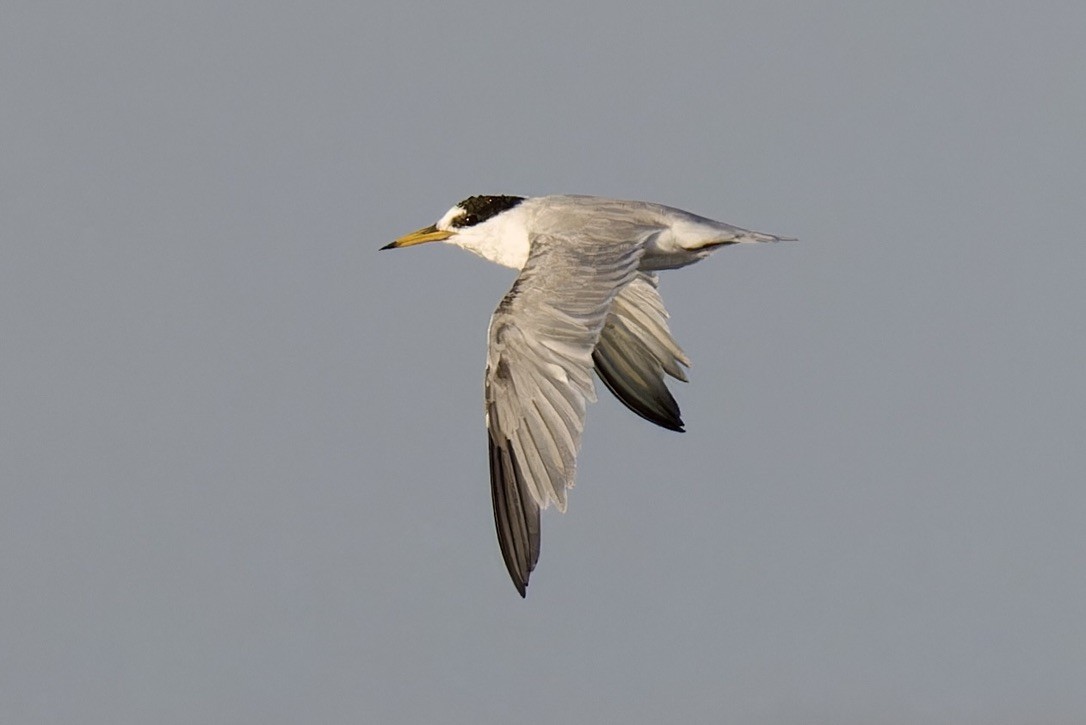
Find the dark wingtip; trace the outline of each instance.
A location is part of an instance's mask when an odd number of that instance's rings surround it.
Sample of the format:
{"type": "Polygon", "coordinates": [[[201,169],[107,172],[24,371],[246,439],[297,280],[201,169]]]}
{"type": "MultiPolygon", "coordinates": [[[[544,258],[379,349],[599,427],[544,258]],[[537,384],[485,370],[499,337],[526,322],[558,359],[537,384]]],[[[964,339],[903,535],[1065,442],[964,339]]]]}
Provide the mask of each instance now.
{"type": "MultiPolygon", "coordinates": [[[[538,559],[539,551],[539,509],[531,500],[518,477],[518,466],[512,449],[497,445],[492,435],[488,435],[491,481],[494,516],[499,547],[509,576],[520,596],[525,599],[529,577],[538,559]]],[[[497,418],[494,412],[492,420],[497,418]]]]}
{"type": "Polygon", "coordinates": [[[647,398],[638,390],[630,385],[613,369],[612,362],[607,352],[598,347],[592,352],[597,375],[613,395],[630,410],[642,418],[663,428],[678,432],[685,432],[684,423],[680,415],[679,406],[662,381],[658,381],[659,387],[655,398],[647,398]]]}
{"type": "Polygon", "coordinates": [[[651,417],[643,415],[638,411],[634,410],[638,415],[661,427],[674,432],[685,433],[685,424],[681,417],[677,415],[674,417],[655,416],[651,417]]]}

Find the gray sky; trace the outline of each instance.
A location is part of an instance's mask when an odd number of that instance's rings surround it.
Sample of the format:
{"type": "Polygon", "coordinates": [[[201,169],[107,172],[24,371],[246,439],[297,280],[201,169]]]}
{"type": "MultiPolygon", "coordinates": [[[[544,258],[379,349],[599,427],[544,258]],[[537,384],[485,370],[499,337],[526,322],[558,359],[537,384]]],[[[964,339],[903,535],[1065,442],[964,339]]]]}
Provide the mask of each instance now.
{"type": "Polygon", "coordinates": [[[848,2],[434,4],[7,2],[0,10],[0,721],[14,723],[296,723],[419,722],[1066,723],[1086,721],[1086,466],[1083,200],[1086,196],[1086,10],[1080,2],[848,2]],[[451,247],[376,252],[472,193],[573,193],[648,199],[803,241],[723,250],[706,263],[662,278],[675,334],[694,361],[691,384],[676,387],[689,433],[674,435],[634,417],[606,393],[591,410],[569,513],[546,512],[541,561],[524,602],[507,579],[493,532],[481,403],[486,323],[513,275],[451,247]]]}

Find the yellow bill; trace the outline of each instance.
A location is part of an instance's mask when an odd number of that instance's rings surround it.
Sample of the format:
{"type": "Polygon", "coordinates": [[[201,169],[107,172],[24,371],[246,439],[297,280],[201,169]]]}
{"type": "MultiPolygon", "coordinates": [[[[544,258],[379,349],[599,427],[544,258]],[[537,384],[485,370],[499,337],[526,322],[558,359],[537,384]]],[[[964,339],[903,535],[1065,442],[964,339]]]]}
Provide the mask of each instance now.
{"type": "Polygon", "coordinates": [[[382,250],[400,248],[430,242],[441,241],[447,239],[453,235],[453,232],[449,231],[438,230],[434,224],[415,231],[399,238],[393,242],[381,248],[382,250]]]}

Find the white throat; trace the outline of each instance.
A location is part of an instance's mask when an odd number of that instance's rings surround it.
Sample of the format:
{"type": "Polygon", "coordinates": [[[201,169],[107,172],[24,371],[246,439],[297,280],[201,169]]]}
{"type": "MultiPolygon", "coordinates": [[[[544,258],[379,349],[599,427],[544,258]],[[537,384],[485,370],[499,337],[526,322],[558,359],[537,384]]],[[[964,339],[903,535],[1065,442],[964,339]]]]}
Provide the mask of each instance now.
{"type": "Polygon", "coordinates": [[[527,215],[519,205],[474,226],[457,229],[451,226],[451,222],[455,215],[456,209],[451,210],[437,224],[438,229],[455,229],[456,233],[445,242],[461,247],[497,264],[519,270],[523,267],[528,258],[530,245],[527,229],[527,215]]]}

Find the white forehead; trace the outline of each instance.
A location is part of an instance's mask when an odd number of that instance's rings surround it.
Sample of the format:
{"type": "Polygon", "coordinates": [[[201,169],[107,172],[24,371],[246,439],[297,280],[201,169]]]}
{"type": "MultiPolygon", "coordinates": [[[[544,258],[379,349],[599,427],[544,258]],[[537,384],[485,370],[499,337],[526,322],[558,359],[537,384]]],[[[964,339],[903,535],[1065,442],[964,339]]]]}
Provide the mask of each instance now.
{"type": "Polygon", "coordinates": [[[457,204],[448,210],[435,225],[438,229],[447,230],[451,228],[451,224],[453,220],[465,214],[466,210],[457,204]]]}

